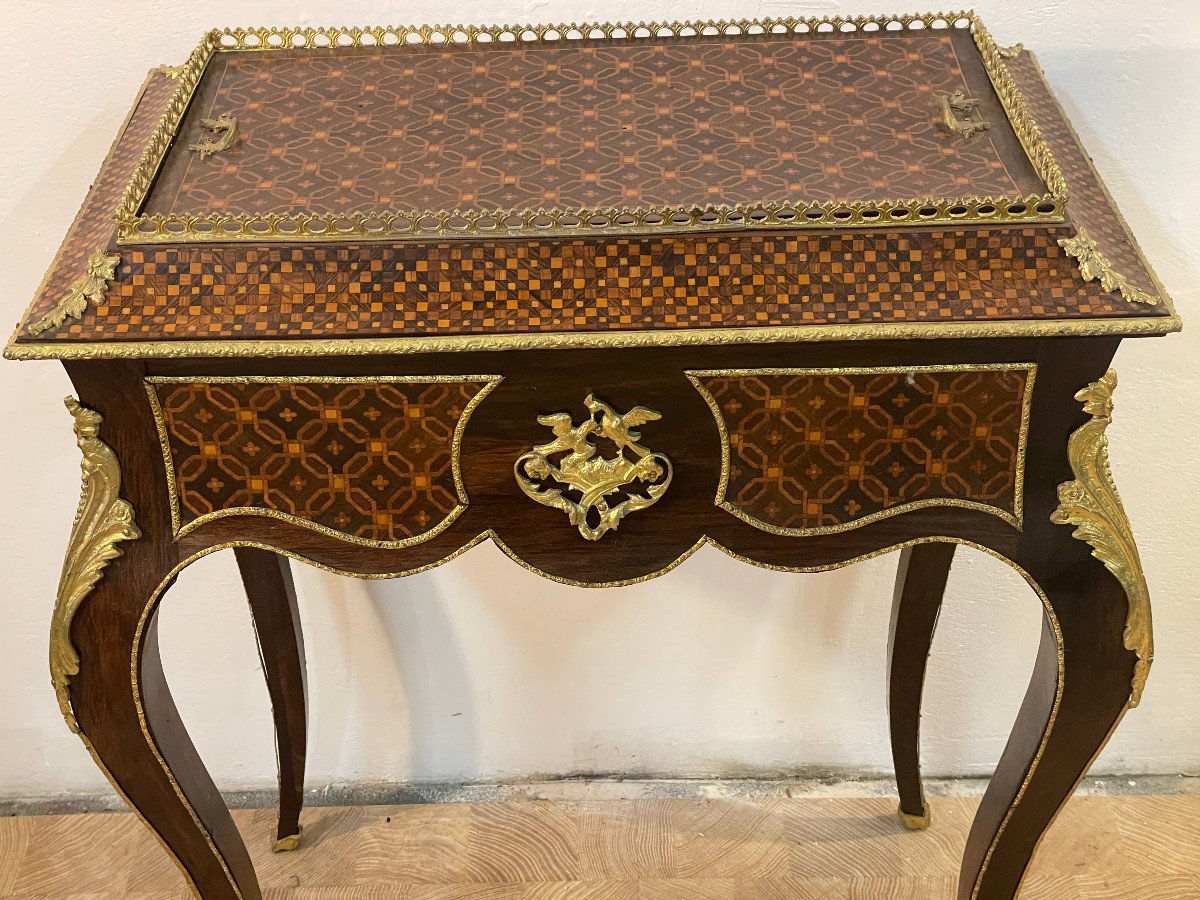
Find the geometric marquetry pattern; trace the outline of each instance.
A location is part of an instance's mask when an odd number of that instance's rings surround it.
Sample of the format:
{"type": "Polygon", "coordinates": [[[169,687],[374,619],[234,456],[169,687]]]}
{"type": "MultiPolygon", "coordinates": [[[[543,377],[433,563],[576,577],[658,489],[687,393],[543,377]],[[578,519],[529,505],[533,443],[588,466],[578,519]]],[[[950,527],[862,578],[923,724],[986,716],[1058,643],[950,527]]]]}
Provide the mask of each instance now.
{"type": "MultiPolygon", "coordinates": [[[[1055,243],[1075,230],[1069,226],[944,230],[915,229],[841,234],[756,234],[504,241],[466,240],[403,244],[120,248],[121,263],[105,300],[36,338],[40,342],[367,336],[782,326],[868,322],[946,322],[1107,318],[1167,315],[1166,306],[1141,307],[1080,277],[1077,265],[1055,243]]],[[[157,74],[103,167],[27,318],[32,322],[55,306],[84,269],[88,254],[107,243],[113,233],[113,209],[175,82],[157,74]]],[[[1068,180],[1072,220],[1086,225],[1119,271],[1141,289],[1154,292],[1153,282],[1028,53],[1007,62],[1068,180]]]]}
{"type": "Polygon", "coordinates": [[[416,336],[818,325],[875,322],[907,323],[1142,316],[1148,310],[1079,277],[1077,264],[1055,242],[1074,233],[1064,226],[943,231],[863,232],[842,235],[790,234],[486,241],[461,240],[433,243],[241,247],[122,248],[122,263],[105,299],[46,335],[73,339],[149,340],[416,336]]]}
{"type": "MultiPolygon", "coordinates": [[[[938,97],[952,92],[979,93],[967,79],[968,62],[976,84],[985,77],[972,37],[963,28],[937,31],[811,37],[750,35],[711,39],[429,47],[403,50],[343,49],[332,52],[235,53],[218,56],[205,77],[206,97],[185,125],[185,137],[196,134],[195,116],[231,112],[238,118],[240,142],[228,151],[201,160],[178,142],[147,210],[183,214],[409,210],[665,207],[786,200],[879,200],[892,198],[1018,196],[1043,190],[1027,167],[1006,166],[996,145],[1001,128],[967,141],[955,139],[942,124],[938,97]]],[[[990,117],[1002,115],[994,100],[984,95],[990,117]]]]}
{"type": "Polygon", "coordinates": [[[984,507],[1010,521],[1019,521],[1027,390],[1033,386],[1030,367],[963,370],[857,371],[800,370],[741,373],[692,373],[723,426],[727,445],[726,481],[720,505],[768,530],[800,531],[846,527],[917,506],[960,505],[984,507]]]}
{"type": "Polygon", "coordinates": [[[242,512],[273,514],[368,542],[401,542],[430,532],[458,512],[465,499],[457,485],[456,428],[491,383],[487,380],[371,381],[264,380],[245,383],[230,381],[157,381],[149,384],[165,434],[174,482],[176,527],[186,530],[200,519],[242,512]]]}

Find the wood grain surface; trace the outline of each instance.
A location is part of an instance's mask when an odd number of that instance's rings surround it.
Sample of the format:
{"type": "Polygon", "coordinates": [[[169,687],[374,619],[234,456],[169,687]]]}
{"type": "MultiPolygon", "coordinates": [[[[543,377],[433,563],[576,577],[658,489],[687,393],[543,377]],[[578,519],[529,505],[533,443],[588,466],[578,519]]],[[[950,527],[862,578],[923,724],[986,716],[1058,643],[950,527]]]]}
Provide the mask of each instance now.
{"type": "MultiPolygon", "coordinates": [[[[839,898],[934,900],[953,897],[962,846],[978,801],[966,798],[935,798],[932,828],[920,833],[904,831],[894,815],[895,800],[880,798],[796,799],[778,798],[761,800],[537,801],[314,809],[305,813],[305,842],[297,853],[272,854],[273,810],[238,810],[233,816],[249,847],[266,897],[309,898],[397,897],[430,900],[569,898],[595,900],[742,898],[748,900],[839,898]]],[[[1076,797],[1052,826],[1020,894],[1031,900],[1109,899],[1180,900],[1200,897],[1200,796],[1076,797]]],[[[98,814],[0,819],[0,896],[30,898],[182,898],[190,896],[179,873],[132,814],[98,814]]]]}

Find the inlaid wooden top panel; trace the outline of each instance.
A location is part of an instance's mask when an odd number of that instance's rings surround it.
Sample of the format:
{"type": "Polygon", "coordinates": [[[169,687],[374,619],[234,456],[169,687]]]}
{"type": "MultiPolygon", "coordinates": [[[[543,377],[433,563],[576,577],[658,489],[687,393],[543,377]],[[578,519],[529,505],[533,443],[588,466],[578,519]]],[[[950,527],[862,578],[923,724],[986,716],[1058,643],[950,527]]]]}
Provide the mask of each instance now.
{"type": "MultiPolygon", "coordinates": [[[[718,233],[376,241],[126,245],[116,241],[114,220],[131,177],[177,92],[177,79],[153,73],[8,349],[12,357],[258,355],[460,349],[938,336],[1008,334],[1154,334],[1176,330],[1180,324],[1029,52],[1003,61],[1062,171],[1071,196],[1067,222],[790,231],[744,230],[718,233]],[[1079,262],[1059,244],[1086,228],[1112,267],[1135,289],[1164,302],[1147,306],[1082,275],[1079,262]],[[34,332],[28,328],[61,306],[98,250],[120,258],[105,291],[87,298],[79,315],[34,332]]],[[[954,48],[959,30],[921,38],[954,48]]],[[[437,48],[412,48],[412,54],[439,54],[437,48]]],[[[812,37],[809,47],[840,39],[812,37]]],[[[879,41],[908,40],[912,35],[889,35],[879,41]]],[[[262,96],[276,97],[265,81],[262,96]]],[[[723,42],[696,40],[700,48],[723,42]]]]}
{"type": "Polygon", "coordinates": [[[967,28],[891,33],[717,36],[679,39],[363,48],[217,54],[209,65],[144,212],[151,214],[339,213],[375,210],[688,208],[700,205],[1037,195],[1046,192],[1009,125],[967,28]],[[956,92],[978,99],[991,129],[965,141],[944,127],[940,98],[956,92]],[[239,123],[240,142],[228,151],[201,159],[187,145],[200,131],[199,120],[232,113],[239,123]]]}

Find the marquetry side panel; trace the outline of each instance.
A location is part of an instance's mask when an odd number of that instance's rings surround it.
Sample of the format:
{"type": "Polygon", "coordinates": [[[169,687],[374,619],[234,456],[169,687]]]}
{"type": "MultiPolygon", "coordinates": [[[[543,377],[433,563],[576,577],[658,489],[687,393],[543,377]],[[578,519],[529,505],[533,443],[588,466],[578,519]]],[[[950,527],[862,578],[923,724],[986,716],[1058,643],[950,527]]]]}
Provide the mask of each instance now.
{"type": "Polygon", "coordinates": [[[469,413],[499,379],[484,376],[460,378],[432,376],[423,378],[315,379],[149,379],[147,386],[156,413],[171,490],[176,532],[184,533],[213,518],[233,514],[263,515],[290,520],[355,542],[374,545],[400,545],[431,537],[451,522],[468,503],[457,468],[461,434],[469,413]]]}
{"type": "Polygon", "coordinates": [[[920,367],[909,369],[815,369],[715,371],[689,373],[693,382],[709,402],[722,435],[724,457],[717,504],[764,530],[787,534],[839,531],[915,507],[938,505],[977,507],[1019,526],[1025,442],[1035,366],[920,367]]]}

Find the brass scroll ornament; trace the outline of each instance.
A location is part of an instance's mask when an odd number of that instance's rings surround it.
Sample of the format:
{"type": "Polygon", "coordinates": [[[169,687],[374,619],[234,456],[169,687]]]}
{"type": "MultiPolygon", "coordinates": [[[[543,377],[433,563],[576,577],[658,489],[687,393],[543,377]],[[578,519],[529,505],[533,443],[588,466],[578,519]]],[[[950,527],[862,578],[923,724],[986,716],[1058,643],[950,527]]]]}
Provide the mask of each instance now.
{"type": "Polygon", "coordinates": [[[1110,470],[1106,430],[1112,420],[1112,394],[1117,384],[1116,373],[1110,369],[1103,377],[1075,394],[1093,418],[1073,432],[1068,443],[1068,458],[1076,479],[1060,485],[1058,493],[1060,503],[1050,518],[1055,524],[1076,526],[1072,535],[1093,547],[1093,554],[1117,579],[1126,593],[1128,608],[1123,638],[1124,646],[1138,656],[1133,675],[1129,707],[1135,707],[1140,702],[1154,654],[1150,599],[1137,547],[1110,470]]]}
{"type": "Polygon", "coordinates": [[[1158,305],[1159,299],[1136,288],[1123,276],[1114,270],[1112,263],[1104,253],[1099,250],[1098,245],[1086,228],[1080,227],[1074,237],[1059,239],[1058,244],[1069,255],[1077,261],[1081,275],[1085,281],[1099,281],[1102,289],[1109,292],[1118,291],[1127,302],[1151,305],[1158,305]]]}
{"type": "Polygon", "coordinates": [[[215,119],[201,118],[200,123],[201,127],[212,134],[204,136],[202,140],[188,145],[190,151],[196,152],[203,159],[213,154],[227,150],[239,140],[238,123],[236,117],[229,113],[223,113],[215,119]]]}
{"type": "Polygon", "coordinates": [[[86,273],[75,280],[67,293],[54,308],[28,327],[28,334],[36,335],[51,328],[60,326],[68,318],[80,318],[86,309],[89,300],[95,303],[101,303],[106,292],[108,281],[113,278],[120,259],[118,255],[108,255],[102,247],[89,255],[86,273]]]}
{"type": "Polygon", "coordinates": [[[985,119],[979,109],[979,100],[967,98],[960,89],[951,94],[941,96],[940,101],[944,123],[950,131],[969,140],[973,138],[979,133],[990,129],[991,123],[985,119]]]}
{"type": "Polygon", "coordinates": [[[68,396],[64,402],[75,419],[74,430],[83,457],[81,497],[74,521],[58,589],[55,608],[52,616],[49,659],[52,680],[63,716],[72,731],[78,733],[78,727],[70,705],[69,684],[71,677],[79,672],[80,658],[70,636],[71,623],[80,605],[99,581],[108,562],[120,555],[119,541],[137,539],[142,534],[135,524],[133,506],[120,498],[120,467],[114,451],[98,437],[102,416],[68,396]]]}
{"type": "Polygon", "coordinates": [[[520,456],[514,467],[517,482],[523,492],[540,504],[563,510],[585,539],[596,540],[609,531],[617,528],[622,518],[634,511],[647,508],[657,502],[672,481],[672,467],[668,458],[639,444],[640,434],[633,428],[660,419],[659,413],[640,405],[619,416],[613,408],[589,394],[584,402],[589,411],[589,417],[577,426],[568,412],[538,416],[538,422],[552,429],[556,439],[520,456]],[[597,448],[591,441],[593,436],[605,438],[617,447],[617,453],[611,457],[597,456],[597,448]],[[624,491],[626,498],[615,505],[609,505],[608,496],[624,491]],[[643,486],[638,492],[630,489],[639,483],[643,486]]]}

